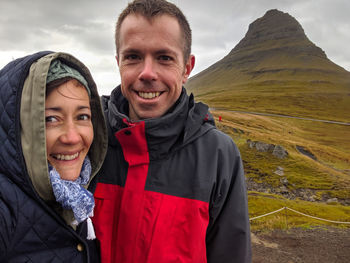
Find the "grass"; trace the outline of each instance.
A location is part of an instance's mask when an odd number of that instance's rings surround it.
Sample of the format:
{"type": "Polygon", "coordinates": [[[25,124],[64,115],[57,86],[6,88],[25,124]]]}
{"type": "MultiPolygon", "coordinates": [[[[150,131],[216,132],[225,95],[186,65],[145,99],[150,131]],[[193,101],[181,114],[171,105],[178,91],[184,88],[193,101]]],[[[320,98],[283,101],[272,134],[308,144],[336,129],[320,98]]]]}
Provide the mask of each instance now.
{"type": "MultiPolygon", "coordinates": [[[[299,163],[303,162],[308,166],[312,166],[313,169],[320,169],[325,172],[334,174],[336,176],[345,175],[346,170],[350,169],[350,130],[349,126],[291,119],[274,117],[259,116],[247,114],[219,111],[213,111],[214,116],[222,116],[222,122],[217,123],[218,127],[231,136],[243,152],[247,152],[247,157],[255,158],[255,156],[249,156],[246,144],[246,140],[248,139],[281,145],[287,149],[290,155],[291,159],[299,163]],[[296,149],[297,145],[302,146],[307,149],[317,157],[317,162],[300,154],[296,149]]],[[[270,159],[270,156],[265,157],[270,159]]]]}
{"type": "MultiPolygon", "coordinates": [[[[255,192],[248,192],[248,201],[250,218],[262,215],[279,209],[283,207],[288,207],[300,212],[316,217],[334,221],[345,222],[350,222],[350,207],[337,204],[329,204],[309,202],[299,200],[295,201],[289,200],[278,195],[266,194],[255,192]]],[[[344,228],[350,227],[350,224],[339,224],[331,223],[303,216],[288,210],[281,210],[283,211],[257,219],[251,221],[251,229],[254,231],[260,230],[283,229],[298,227],[311,228],[317,226],[334,226],[344,228]]]]}
{"type": "MultiPolygon", "coordinates": [[[[330,87],[314,87],[311,91],[307,91],[306,88],[296,86],[289,89],[285,87],[281,88],[277,86],[274,91],[270,86],[255,87],[253,88],[247,87],[244,89],[231,88],[223,91],[216,90],[197,96],[197,99],[202,101],[214,108],[223,108],[227,109],[277,114],[288,115],[300,117],[312,118],[345,122],[349,122],[348,112],[350,112],[350,96],[344,90],[336,92],[330,87]],[[304,91],[296,91],[301,88],[304,91]]],[[[347,92],[350,94],[350,88],[347,92]]]]}
{"type": "MultiPolygon", "coordinates": [[[[252,217],[264,214],[286,206],[310,215],[336,221],[350,221],[350,207],[338,203],[326,204],[323,200],[336,197],[340,200],[350,200],[350,130],[348,126],[274,117],[259,116],[248,114],[220,111],[213,111],[218,128],[231,136],[239,148],[244,162],[246,177],[258,183],[262,183],[274,189],[282,186],[281,179],[282,177],[274,173],[279,165],[284,168],[284,176],[288,181],[287,189],[292,192],[299,189],[307,190],[314,195],[315,202],[309,202],[301,200],[289,200],[280,195],[250,192],[248,197],[250,216],[252,217]],[[288,158],[280,159],[268,152],[260,152],[248,146],[247,139],[283,146],[288,152],[288,158]],[[302,146],[314,155],[316,160],[302,154],[296,149],[296,145],[302,146]],[[218,116],[222,116],[222,121],[218,122],[218,116]]],[[[302,227],[311,227],[319,225],[329,225],[331,224],[301,216],[289,211],[285,211],[252,222],[252,229],[256,230],[291,227],[295,226],[302,227]]],[[[345,225],[335,225],[339,227],[348,227],[345,225]]]]}

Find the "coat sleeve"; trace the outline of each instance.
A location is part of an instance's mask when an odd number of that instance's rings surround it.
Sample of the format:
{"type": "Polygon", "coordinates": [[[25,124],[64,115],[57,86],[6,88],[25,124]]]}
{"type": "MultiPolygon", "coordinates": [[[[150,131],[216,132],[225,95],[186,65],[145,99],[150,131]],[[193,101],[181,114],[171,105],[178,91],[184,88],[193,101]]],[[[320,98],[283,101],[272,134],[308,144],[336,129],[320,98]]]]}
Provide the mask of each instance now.
{"type": "Polygon", "coordinates": [[[12,236],[12,233],[15,226],[14,221],[15,218],[14,211],[12,203],[16,201],[10,202],[9,200],[11,197],[7,194],[14,195],[14,191],[11,191],[13,187],[4,176],[0,173],[0,262],[6,262],[6,258],[9,248],[12,236]]]}
{"type": "Polygon", "coordinates": [[[220,145],[217,161],[217,173],[216,182],[212,194],[209,208],[210,218],[206,236],[207,254],[208,263],[228,263],[232,262],[247,263],[251,262],[251,251],[250,228],[245,178],[241,157],[238,149],[231,138],[227,139],[225,143],[220,145]]]}

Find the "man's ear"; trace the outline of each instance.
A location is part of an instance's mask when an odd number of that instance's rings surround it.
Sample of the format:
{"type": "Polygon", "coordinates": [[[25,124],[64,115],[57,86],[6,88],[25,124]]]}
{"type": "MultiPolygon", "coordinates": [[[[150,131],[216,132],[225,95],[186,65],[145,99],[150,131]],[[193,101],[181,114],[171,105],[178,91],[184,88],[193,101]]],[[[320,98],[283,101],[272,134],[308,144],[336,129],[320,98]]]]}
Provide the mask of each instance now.
{"type": "Polygon", "coordinates": [[[195,65],[195,57],[194,55],[190,55],[185,65],[185,70],[183,78],[183,83],[184,85],[187,81],[189,76],[195,65]]]}

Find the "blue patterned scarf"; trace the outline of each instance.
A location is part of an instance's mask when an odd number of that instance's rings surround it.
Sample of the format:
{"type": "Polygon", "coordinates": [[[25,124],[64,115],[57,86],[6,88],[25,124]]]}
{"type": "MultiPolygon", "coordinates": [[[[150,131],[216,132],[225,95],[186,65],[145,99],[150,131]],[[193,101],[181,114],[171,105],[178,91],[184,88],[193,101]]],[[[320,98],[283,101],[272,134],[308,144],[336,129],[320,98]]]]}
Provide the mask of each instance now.
{"type": "Polygon", "coordinates": [[[73,224],[77,225],[87,219],[91,220],[89,217],[93,216],[94,202],[93,194],[86,189],[82,186],[87,184],[90,178],[91,172],[91,166],[90,161],[88,157],[86,157],[83,163],[80,175],[75,181],[70,181],[61,179],[59,174],[53,166],[49,164],[49,174],[53,190],[53,192],[57,202],[61,204],[64,209],[70,209],[73,211],[75,220],[74,220],[73,224]]]}

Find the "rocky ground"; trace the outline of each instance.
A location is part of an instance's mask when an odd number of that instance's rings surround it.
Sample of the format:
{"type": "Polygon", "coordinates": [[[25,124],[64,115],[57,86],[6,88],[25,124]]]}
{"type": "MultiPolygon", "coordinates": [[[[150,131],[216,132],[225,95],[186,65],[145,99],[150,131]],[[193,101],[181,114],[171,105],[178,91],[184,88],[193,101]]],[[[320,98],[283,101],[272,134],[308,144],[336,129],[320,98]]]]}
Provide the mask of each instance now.
{"type": "Polygon", "coordinates": [[[342,229],[328,227],[326,227],[311,229],[304,229],[298,228],[286,230],[274,230],[270,232],[258,232],[252,233],[252,239],[253,263],[300,263],[346,263],[350,262],[350,228],[342,229]]]}

